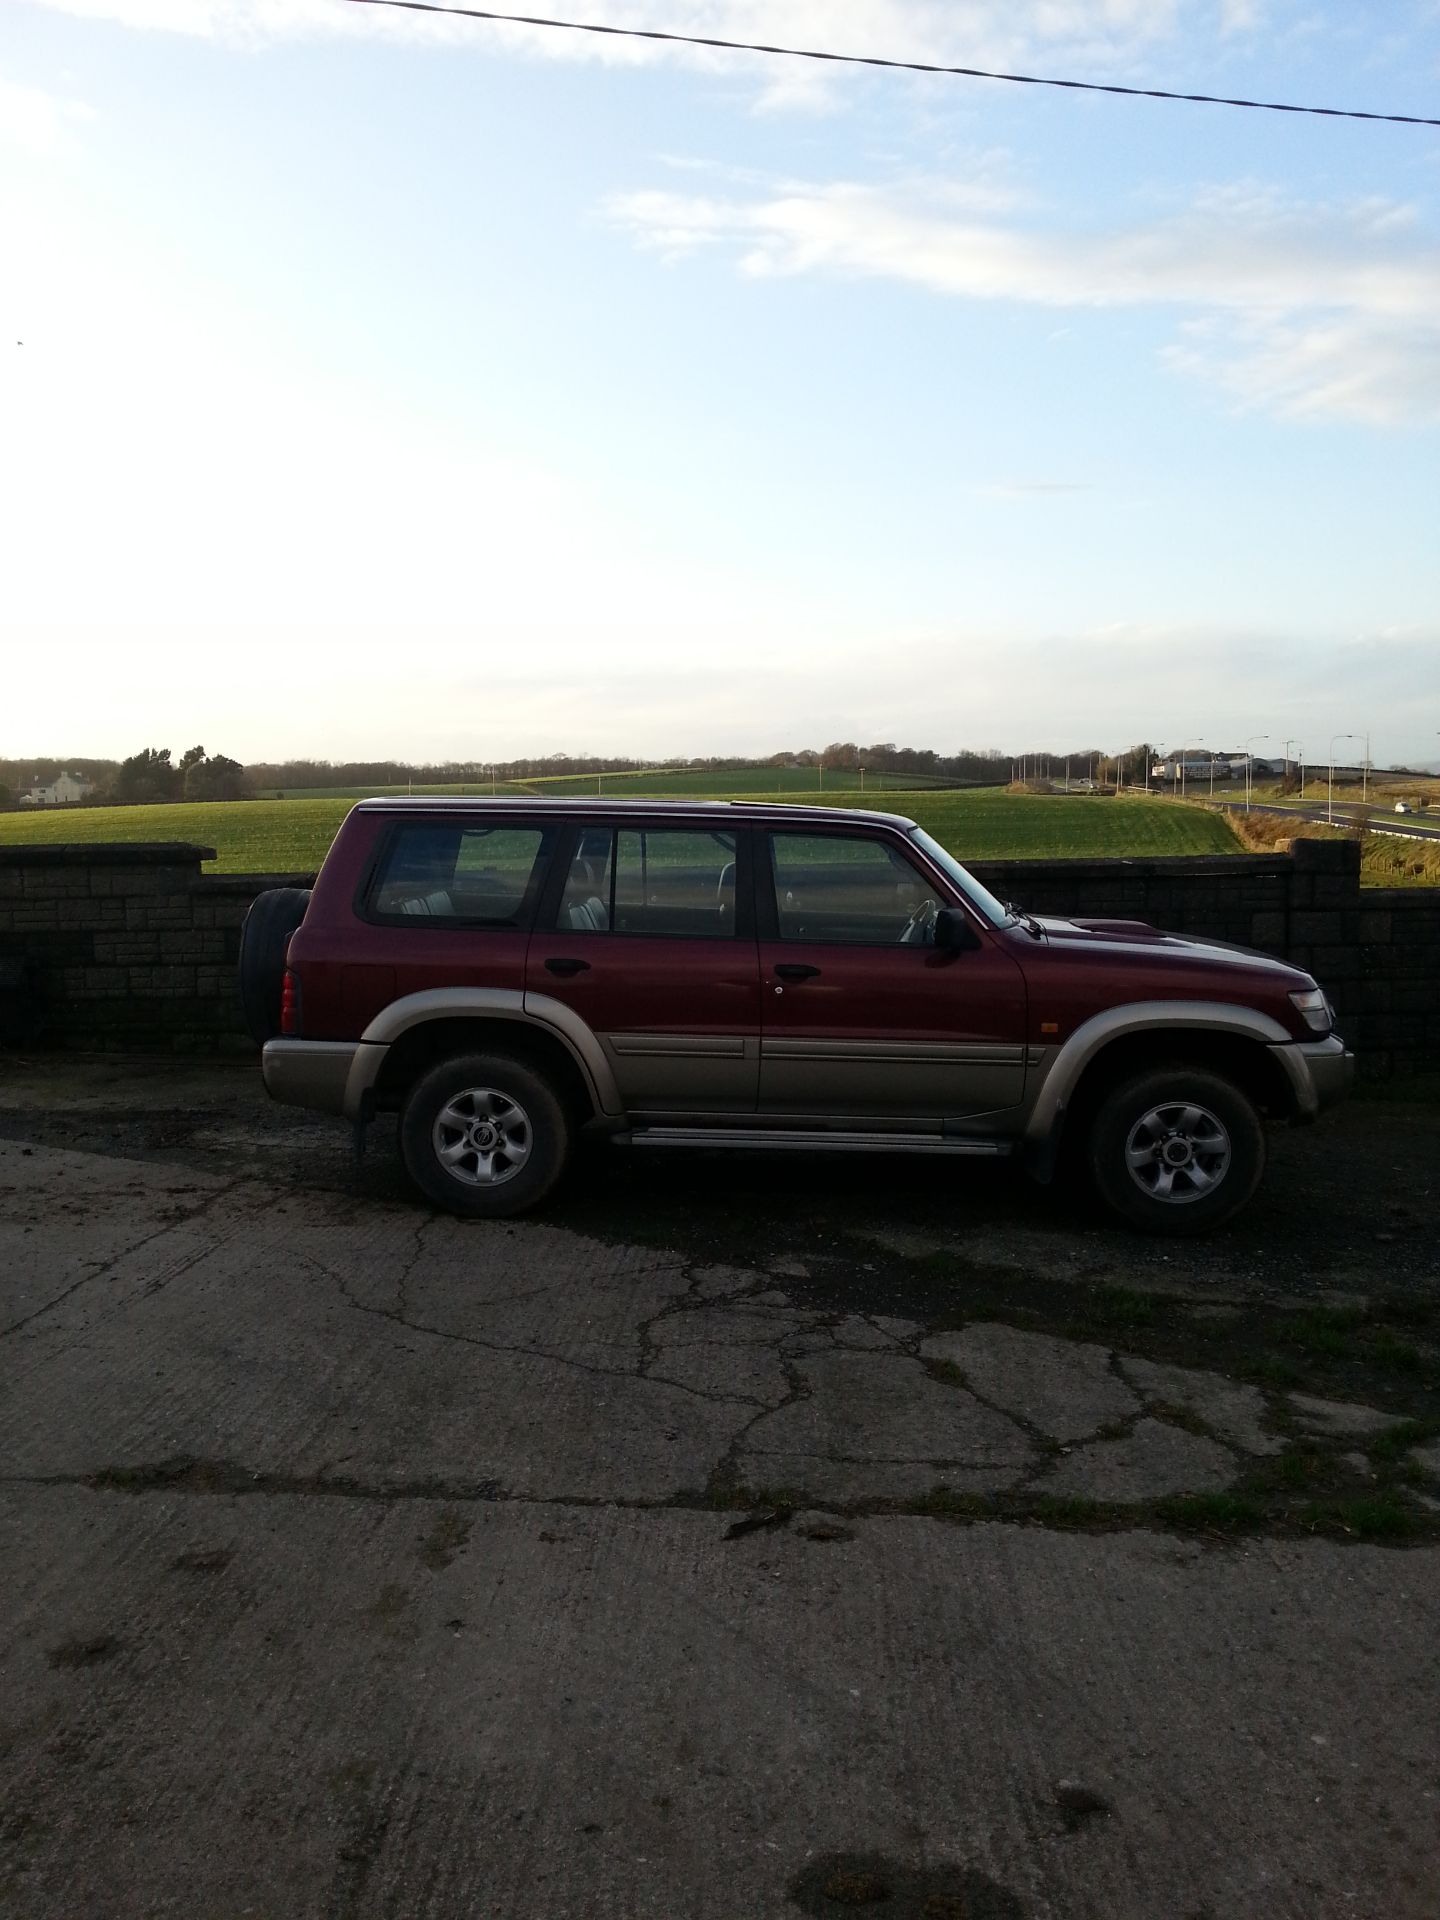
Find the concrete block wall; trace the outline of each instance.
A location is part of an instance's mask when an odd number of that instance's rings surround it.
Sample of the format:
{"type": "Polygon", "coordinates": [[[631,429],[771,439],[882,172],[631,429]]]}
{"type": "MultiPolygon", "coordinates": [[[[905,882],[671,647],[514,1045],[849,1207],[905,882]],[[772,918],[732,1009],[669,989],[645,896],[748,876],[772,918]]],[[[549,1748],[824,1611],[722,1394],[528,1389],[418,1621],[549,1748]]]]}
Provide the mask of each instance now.
{"type": "Polygon", "coordinates": [[[18,847],[0,849],[0,962],[5,963],[0,990],[0,1031],[14,1044],[38,1043],[90,1051],[252,1052],[239,1009],[236,969],[241,921],[253,896],[268,886],[296,884],[295,876],[205,876],[200,865],[214,850],[180,844],[18,847]]]}
{"type": "MultiPolygon", "coordinates": [[[[235,977],[240,925],[251,898],[269,886],[310,884],[305,875],[210,876],[200,870],[211,850],[183,844],[0,848],[0,1041],[94,1050],[251,1052],[240,1014],[235,977]]],[[[971,870],[998,895],[1039,913],[1138,919],[1178,932],[1205,935],[1286,957],[1314,973],[1329,992],[1367,1073],[1378,1077],[1440,1068],[1440,891],[1430,889],[1361,890],[1358,844],[1299,839],[1290,853],[1185,859],[974,862],[971,870]]]]}
{"type": "Polygon", "coordinates": [[[1309,884],[1292,855],[1279,852],[1258,856],[1134,859],[1034,860],[966,863],[995,895],[1043,915],[1138,919],[1174,932],[1206,935],[1284,956],[1290,938],[1289,919],[1297,887],[1309,884]]]}

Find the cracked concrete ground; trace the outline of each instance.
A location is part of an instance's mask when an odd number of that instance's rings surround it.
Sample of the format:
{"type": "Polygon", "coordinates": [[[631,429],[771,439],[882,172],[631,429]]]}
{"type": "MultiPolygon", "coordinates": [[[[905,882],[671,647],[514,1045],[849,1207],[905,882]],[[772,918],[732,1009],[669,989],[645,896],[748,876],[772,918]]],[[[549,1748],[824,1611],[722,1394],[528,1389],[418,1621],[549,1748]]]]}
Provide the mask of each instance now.
{"type": "MultiPolygon", "coordinates": [[[[1368,1237],[1337,1202],[1320,1251],[1249,1228],[1200,1248],[1162,1250],[942,1166],[877,1168],[857,1199],[854,1167],[775,1168],[713,1155],[661,1168],[595,1152],[547,1216],[500,1225],[435,1217],[404,1192],[382,1140],[358,1179],[337,1131],[264,1107],[248,1075],[38,1064],[0,1087],[0,1564],[7,1570],[0,1694],[0,1909],[31,1920],[102,1916],[696,1916],[838,1914],[868,1873],[873,1912],[1052,1920],[1432,1918],[1440,1869],[1434,1709],[1440,1598],[1440,1315],[1428,1199],[1438,1132],[1432,1110],[1357,1109],[1378,1180],[1368,1237]]],[[[1343,1135],[1321,1131],[1282,1144],[1301,1189],[1343,1135]]]]}

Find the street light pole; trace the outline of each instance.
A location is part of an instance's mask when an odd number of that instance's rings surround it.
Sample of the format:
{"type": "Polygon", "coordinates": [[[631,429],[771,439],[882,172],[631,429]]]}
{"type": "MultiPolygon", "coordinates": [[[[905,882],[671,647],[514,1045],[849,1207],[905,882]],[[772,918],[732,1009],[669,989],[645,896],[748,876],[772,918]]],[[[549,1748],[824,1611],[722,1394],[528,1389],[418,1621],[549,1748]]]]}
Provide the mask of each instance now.
{"type": "Polygon", "coordinates": [[[1250,749],[1252,745],[1260,741],[1268,740],[1268,733],[1250,737],[1245,744],[1246,766],[1246,811],[1248,816],[1251,808],[1252,776],[1252,757],[1250,749]]]}
{"type": "Polygon", "coordinates": [[[1341,740],[1354,740],[1360,737],[1353,733],[1344,733],[1333,736],[1330,743],[1329,764],[1329,774],[1327,794],[1327,823],[1333,824],[1333,792],[1335,749],[1337,743],[1341,740]]]}
{"type": "MultiPolygon", "coordinates": [[[[1187,750],[1182,744],[1180,765],[1181,781],[1181,797],[1183,801],[1186,797],[1187,767],[1186,756],[1187,750]]],[[[1204,746],[1203,736],[1196,741],[1198,745],[1204,746]]]]}
{"type": "Polygon", "coordinates": [[[1288,779],[1289,770],[1293,763],[1291,750],[1297,743],[1292,739],[1287,739],[1285,746],[1285,761],[1283,779],[1288,779]]]}

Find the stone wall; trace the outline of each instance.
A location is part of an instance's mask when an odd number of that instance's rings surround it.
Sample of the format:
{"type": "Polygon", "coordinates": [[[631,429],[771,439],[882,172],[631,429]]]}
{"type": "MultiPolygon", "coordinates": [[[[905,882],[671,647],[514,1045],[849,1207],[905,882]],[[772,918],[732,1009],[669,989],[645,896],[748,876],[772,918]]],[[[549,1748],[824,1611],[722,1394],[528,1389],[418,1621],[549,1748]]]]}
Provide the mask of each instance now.
{"type": "Polygon", "coordinates": [[[0,849],[0,1041],[47,1044],[88,1051],[252,1052],[238,1003],[236,974],[241,920],[255,894],[272,885],[309,884],[309,876],[202,876],[201,862],[215,857],[213,850],[184,844],[23,846],[0,849]]]}
{"type": "MultiPolygon", "coordinates": [[[[309,884],[309,875],[210,876],[200,870],[210,850],[181,844],[0,848],[0,1041],[94,1050],[250,1051],[238,1005],[235,974],[240,924],[249,901],[266,887],[309,884]]],[[[1357,844],[1301,839],[1290,853],[1183,859],[974,862],[973,871],[996,893],[1041,913],[1134,918],[1275,953],[1313,971],[1331,995],[1368,1074],[1379,1076],[1440,1068],[1440,893],[1433,889],[1361,890],[1357,844]]]]}

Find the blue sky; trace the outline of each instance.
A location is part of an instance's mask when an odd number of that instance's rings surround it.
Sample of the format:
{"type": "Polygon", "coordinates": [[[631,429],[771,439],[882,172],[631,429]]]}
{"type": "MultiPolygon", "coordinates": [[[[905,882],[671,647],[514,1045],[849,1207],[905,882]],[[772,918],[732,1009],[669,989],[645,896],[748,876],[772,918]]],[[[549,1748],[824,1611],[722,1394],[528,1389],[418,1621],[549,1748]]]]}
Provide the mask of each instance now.
{"type": "MultiPolygon", "coordinates": [[[[491,758],[529,751],[760,752],[842,738],[978,746],[1301,739],[1317,761],[1335,732],[1370,730],[1377,762],[1440,753],[1440,132],[665,51],[312,0],[8,0],[0,24],[0,504],[9,533],[0,614],[8,638],[0,752],[121,753],[151,741],[237,754],[491,758]]],[[[573,0],[574,16],[1147,84],[1424,114],[1440,102],[1440,5],[1225,0],[573,0]]]]}

